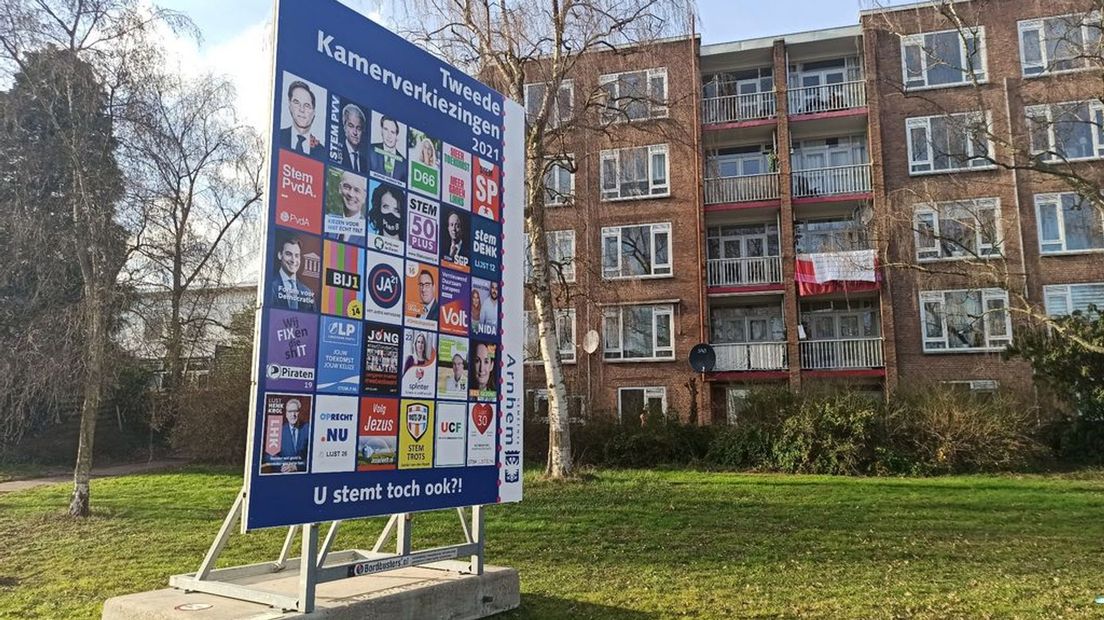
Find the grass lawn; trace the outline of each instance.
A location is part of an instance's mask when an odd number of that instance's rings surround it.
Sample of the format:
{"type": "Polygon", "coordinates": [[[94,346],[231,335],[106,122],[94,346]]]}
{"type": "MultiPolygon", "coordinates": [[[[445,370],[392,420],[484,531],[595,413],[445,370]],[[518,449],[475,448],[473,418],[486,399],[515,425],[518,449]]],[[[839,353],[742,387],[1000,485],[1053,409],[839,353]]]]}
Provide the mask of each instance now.
{"type": "MultiPolygon", "coordinates": [[[[930,479],[871,479],[688,472],[600,471],[588,482],[560,484],[530,480],[523,504],[490,508],[487,525],[489,563],[518,567],[522,574],[523,608],[505,617],[618,619],[774,617],[931,618],[962,617],[1100,617],[1104,611],[1092,601],[1104,588],[1104,476],[957,477],[930,479]]],[[[76,523],[63,516],[69,488],[66,484],[0,496],[0,617],[98,617],[103,597],[166,586],[167,575],[194,571],[241,482],[238,471],[194,469],[93,481],[94,519],[76,523]]],[[[223,558],[231,564],[275,558],[283,530],[234,537],[223,558]]],[[[453,512],[417,516],[414,529],[415,547],[459,541],[453,512]]],[[[382,520],[344,524],[335,548],[370,545],[382,520]]]]}

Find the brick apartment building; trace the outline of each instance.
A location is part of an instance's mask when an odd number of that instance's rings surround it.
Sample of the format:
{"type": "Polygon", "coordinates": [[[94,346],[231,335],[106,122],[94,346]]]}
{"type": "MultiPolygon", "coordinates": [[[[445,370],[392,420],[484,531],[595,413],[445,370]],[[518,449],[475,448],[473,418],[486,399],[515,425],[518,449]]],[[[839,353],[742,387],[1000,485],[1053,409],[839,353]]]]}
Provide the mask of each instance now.
{"type": "MultiPolygon", "coordinates": [[[[734,419],[748,390],[760,384],[800,386],[840,381],[882,393],[902,384],[949,383],[972,390],[1030,386],[1030,368],[999,358],[1017,324],[1035,313],[1061,314],[1104,302],[1104,228],[1100,216],[1055,175],[1034,170],[1043,159],[1094,181],[1104,155],[1104,107],[1100,103],[1100,69],[1076,50],[1078,42],[1098,47],[1101,21],[1085,1],[975,0],[938,8],[927,2],[863,13],[855,26],[709,45],[692,40],[666,41],[643,54],[594,54],[560,93],[563,107],[597,86],[611,93],[645,92],[663,104],[631,102],[603,132],[568,138],[576,174],[560,169],[547,177],[550,197],[563,204],[547,212],[551,259],[566,266],[557,297],[560,339],[574,415],[607,412],[634,419],[642,408],[666,409],[710,423],[734,419]],[[698,341],[711,343],[718,359],[713,371],[700,376],[687,365],[689,351],[698,341]],[[585,333],[600,334],[594,353],[584,350],[585,333]]],[[[542,371],[530,366],[531,402],[540,410],[542,371]]],[[[532,84],[526,93],[540,97],[542,85],[532,84]]]]}

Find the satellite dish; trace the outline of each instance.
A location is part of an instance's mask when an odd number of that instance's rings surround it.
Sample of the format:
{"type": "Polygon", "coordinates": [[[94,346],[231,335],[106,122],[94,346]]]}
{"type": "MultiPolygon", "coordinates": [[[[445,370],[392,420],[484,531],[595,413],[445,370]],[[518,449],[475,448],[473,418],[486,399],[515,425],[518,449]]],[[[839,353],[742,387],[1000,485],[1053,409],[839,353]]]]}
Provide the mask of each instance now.
{"type": "Polygon", "coordinates": [[[586,353],[591,354],[597,351],[600,343],[599,340],[599,333],[595,330],[590,330],[585,335],[583,341],[583,348],[586,353]]]}
{"type": "Polygon", "coordinates": [[[689,362],[691,367],[697,372],[702,373],[712,371],[716,363],[716,352],[710,344],[706,343],[701,343],[692,348],[689,355],[689,362]]]}

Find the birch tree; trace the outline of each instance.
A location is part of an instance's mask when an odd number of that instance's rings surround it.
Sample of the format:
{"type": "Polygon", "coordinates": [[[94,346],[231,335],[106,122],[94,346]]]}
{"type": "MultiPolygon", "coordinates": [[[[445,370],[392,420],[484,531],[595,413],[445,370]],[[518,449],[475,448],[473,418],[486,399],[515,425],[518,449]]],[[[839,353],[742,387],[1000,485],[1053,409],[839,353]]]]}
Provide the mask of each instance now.
{"type": "MultiPolygon", "coordinates": [[[[487,0],[416,0],[406,3],[396,12],[408,37],[477,76],[515,101],[526,102],[526,85],[530,85],[525,138],[525,220],[531,276],[528,288],[536,315],[540,354],[548,392],[549,442],[546,475],[557,479],[573,475],[569,420],[569,404],[556,331],[554,287],[561,271],[549,260],[544,179],[553,166],[566,161],[567,145],[572,139],[587,140],[587,134],[603,133],[611,121],[610,114],[628,108],[628,100],[614,106],[599,84],[587,92],[574,87],[570,103],[563,94],[566,81],[597,54],[643,53],[650,44],[669,36],[687,36],[689,5],[679,0],[517,0],[494,2],[487,0]]],[[[649,90],[621,95],[646,105],[650,98],[649,90]]]]}

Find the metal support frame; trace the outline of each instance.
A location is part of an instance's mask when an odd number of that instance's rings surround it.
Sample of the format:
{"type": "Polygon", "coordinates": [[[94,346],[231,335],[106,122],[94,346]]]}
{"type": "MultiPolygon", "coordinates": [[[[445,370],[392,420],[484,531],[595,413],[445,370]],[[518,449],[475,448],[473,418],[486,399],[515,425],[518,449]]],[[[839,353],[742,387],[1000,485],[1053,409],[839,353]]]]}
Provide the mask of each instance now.
{"type": "Polygon", "coordinates": [[[391,514],[371,550],[354,549],[336,552],[332,550],[341,521],[332,521],[320,546],[319,542],[320,524],[316,523],[290,526],[276,561],[219,569],[215,566],[243,512],[245,493],[244,488],[237,496],[196,573],[171,576],[169,582],[171,587],[264,604],[287,611],[312,612],[315,607],[315,596],[318,584],[350,577],[367,575],[415,566],[463,574],[482,575],[484,570],[485,535],[483,506],[471,506],[470,526],[464,508],[456,508],[465,543],[416,551],[412,549],[413,513],[391,514]],[[296,595],[290,595],[261,590],[234,581],[281,572],[287,570],[299,570],[296,595]],[[289,558],[297,531],[300,535],[300,556],[289,558]],[[395,540],[394,552],[383,551],[393,536],[395,540]]]}

